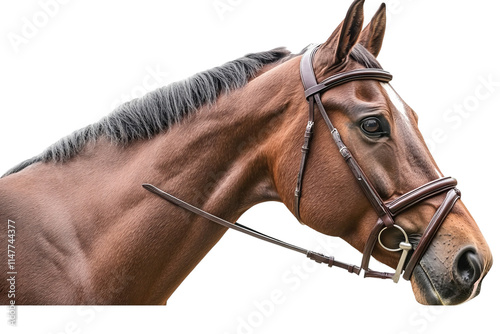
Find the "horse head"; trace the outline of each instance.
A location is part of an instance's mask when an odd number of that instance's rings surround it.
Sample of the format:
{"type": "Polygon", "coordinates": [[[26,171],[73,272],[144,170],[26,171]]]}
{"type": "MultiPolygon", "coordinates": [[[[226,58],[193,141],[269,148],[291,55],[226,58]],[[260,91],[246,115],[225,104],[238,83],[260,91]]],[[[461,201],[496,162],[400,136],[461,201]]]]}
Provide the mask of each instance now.
{"type": "MultiPolygon", "coordinates": [[[[297,101],[290,104],[294,118],[289,122],[296,128],[282,136],[281,147],[285,148],[276,160],[278,165],[275,175],[277,189],[288,208],[305,224],[322,233],[343,238],[357,249],[366,253],[366,244],[373,232],[374,224],[380,216],[358,185],[358,181],[332,140],[327,123],[331,120],[345,144],[383,203],[390,203],[404,194],[443,177],[418,128],[418,116],[403,100],[388,82],[367,79],[352,80],[321,92],[319,103],[310,102],[309,107],[302,92],[296,94],[297,101]],[[297,153],[289,146],[292,142],[297,148],[298,134],[302,132],[311,103],[317,115],[321,103],[326,115],[325,122],[317,120],[311,141],[303,177],[299,174],[300,203],[289,191],[296,177],[297,153]]],[[[479,293],[481,283],[492,264],[492,255],[476,223],[461,200],[456,196],[449,213],[436,231],[426,250],[422,252],[412,271],[408,272],[416,299],[422,304],[458,304],[474,297],[479,293]]],[[[313,51],[312,68],[318,82],[330,82],[333,75],[369,68],[381,69],[376,57],[381,49],[386,23],[385,8],[383,4],[366,28],[362,30],[363,18],[363,1],[354,1],[344,20],[326,41],[313,51]]],[[[412,245],[409,256],[416,249],[431,220],[441,208],[447,195],[443,192],[426,198],[394,215],[394,225],[399,228],[388,228],[378,235],[380,242],[375,245],[372,254],[378,260],[394,268],[402,261],[399,253],[387,250],[396,249],[406,237],[412,245]]]]}

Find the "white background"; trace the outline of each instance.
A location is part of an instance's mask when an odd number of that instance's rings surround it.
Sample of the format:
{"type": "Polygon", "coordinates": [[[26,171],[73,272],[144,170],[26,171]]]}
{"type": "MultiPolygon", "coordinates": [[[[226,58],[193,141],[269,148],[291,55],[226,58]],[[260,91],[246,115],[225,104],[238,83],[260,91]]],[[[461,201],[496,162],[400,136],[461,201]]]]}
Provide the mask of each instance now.
{"type": "MultiPolygon", "coordinates": [[[[266,1],[262,0],[120,1],[60,1],[59,7],[41,5],[52,1],[25,0],[0,3],[0,153],[0,174],[21,161],[40,152],[54,141],[104,116],[117,104],[152,89],[252,52],[285,46],[296,53],[311,42],[323,42],[344,17],[351,0],[266,1]],[[11,41],[14,35],[21,36],[26,39],[16,47],[11,41]],[[25,28],[34,23],[36,30],[25,28]]],[[[307,264],[301,256],[229,231],[173,295],[165,307],[18,307],[18,326],[7,326],[7,308],[0,312],[0,332],[5,333],[118,333],[131,331],[157,333],[326,333],[335,332],[364,333],[368,331],[391,333],[498,332],[499,271],[496,264],[485,280],[480,296],[466,304],[454,307],[424,307],[415,302],[409,283],[363,279],[339,270],[307,264]]],[[[420,126],[443,173],[457,178],[465,203],[477,221],[495,256],[499,254],[498,188],[498,148],[500,88],[498,6],[495,1],[478,0],[472,1],[391,0],[387,2],[389,15],[385,43],[378,60],[394,75],[393,85],[405,100],[420,115],[420,126]],[[489,79],[497,85],[484,86],[489,79]],[[446,115],[455,117],[453,121],[444,119],[446,115]],[[453,111],[462,108],[463,116],[453,111]]],[[[324,237],[298,224],[282,204],[266,203],[252,208],[238,221],[308,248],[332,249],[338,259],[359,262],[360,255],[339,239],[324,237]]],[[[367,0],[364,13],[366,23],[378,7],[379,1],[367,0]]]]}

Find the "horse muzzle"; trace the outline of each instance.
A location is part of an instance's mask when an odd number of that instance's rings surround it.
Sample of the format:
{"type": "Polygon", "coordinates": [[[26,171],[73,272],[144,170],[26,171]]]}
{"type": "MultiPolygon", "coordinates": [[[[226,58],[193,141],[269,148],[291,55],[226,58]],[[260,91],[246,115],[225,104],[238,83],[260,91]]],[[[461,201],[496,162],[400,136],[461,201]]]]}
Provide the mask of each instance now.
{"type": "Polygon", "coordinates": [[[489,265],[485,265],[485,261],[476,248],[472,246],[466,246],[459,251],[451,262],[451,269],[447,262],[440,259],[438,247],[430,247],[427,253],[423,256],[418,265],[415,266],[411,280],[413,290],[417,301],[422,304],[427,305],[454,305],[462,303],[471,299],[478,295],[480,291],[482,281],[491,266],[491,260],[489,265]]]}

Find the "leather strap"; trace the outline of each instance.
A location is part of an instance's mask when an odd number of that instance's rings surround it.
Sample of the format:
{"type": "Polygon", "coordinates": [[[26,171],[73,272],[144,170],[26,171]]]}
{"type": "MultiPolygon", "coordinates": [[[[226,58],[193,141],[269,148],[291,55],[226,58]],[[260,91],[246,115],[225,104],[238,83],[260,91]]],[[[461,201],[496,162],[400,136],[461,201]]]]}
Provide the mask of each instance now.
{"type": "Polygon", "coordinates": [[[338,261],[337,262],[333,256],[328,256],[287,243],[252,229],[236,222],[233,224],[221,218],[211,214],[188,203],[183,201],[172,195],[150,184],[143,184],[142,186],[147,190],[167,201],[200,216],[220,225],[224,227],[238,231],[267,242],[295,251],[304,254],[310,259],[320,263],[325,263],[330,267],[335,266],[346,270],[351,273],[359,274],[361,269],[357,266],[348,264],[338,261]]]}
{"type": "Polygon", "coordinates": [[[299,168],[299,172],[297,176],[297,182],[295,191],[294,196],[295,196],[294,209],[294,213],[298,220],[302,223],[300,217],[300,213],[299,209],[300,207],[300,201],[302,189],[302,182],[306,164],[308,152],[309,152],[310,142],[313,132],[314,121],[309,119],[305,132],[304,139],[304,143],[301,149],[302,155],[300,164],[299,168]]]}
{"type": "MultiPolygon", "coordinates": [[[[301,149],[302,154],[297,177],[297,181],[294,196],[294,212],[295,216],[302,225],[302,221],[300,215],[300,201],[302,193],[302,182],[309,150],[311,138],[313,134],[314,120],[314,105],[313,96],[307,99],[309,103],[308,120],[304,136],[304,143],[301,149]]],[[[312,86],[317,84],[315,76],[313,71],[306,72],[300,71],[301,78],[302,82],[312,86]]],[[[312,60],[314,55],[317,50],[318,44],[313,47],[308,49],[301,60],[301,62],[305,61],[309,61],[308,65],[312,70],[312,60]],[[311,55],[304,60],[305,54],[311,55]]]]}
{"type": "Polygon", "coordinates": [[[434,196],[445,191],[455,188],[457,184],[457,180],[451,177],[445,177],[430,182],[413,190],[386,204],[388,208],[392,215],[396,215],[408,208],[415,205],[420,202],[426,199],[434,196]]]}
{"type": "MultiPolygon", "coordinates": [[[[411,256],[405,269],[403,278],[409,280],[416,264],[418,263],[429,246],[436,232],[439,228],[457,200],[460,196],[459,190],[455,188],[457,181],[453,178],[449,177],[445,177],[430,182],[404,194],[398,198],[390,202],[388,206],[392,216],[395,216],[404,210],[430,197],[435,196],[448,190],[447,196],[434,215],[421,238],[419,243],[416,249],[411,256]],[[455,193],[459,197],[451,196],[455,193]]],[[[379,232],[386,226],[380,218],[374,226],[368,238],[363,251],[363,256],[361,264],[361,268],[365,271],[365,277],[384,278],[391,278],[394,274],[376,271],[369,269],[369,262],[374,248],[378,239],[379,232]]]]}
{"type": "MultiPolygon", "coordinates": [[[[382,82],[388,82],[393,78],[389,72],[379,69],[360,69],[336,74],[326,79],[318,85],[313,68],[313,58],[320,45],[316,45],[305,52],[300,63],[300,73],[309,107],[309,117],[308,128],[313,126],[314,106],[316,104],[322,117],[330,131],[339,151],[354,175],[364,193],[379,217],[365,245],[361,267],[365,272],[365,277],[392,278],[395,274],[375,271],[368,268],[369,262],[379,234],[384,227],[394,226],[394,217],[406,209],[428,198],[449,190],[448,195],[430,222],[415,251],[412,255],[405,269],[404,279],[409,279],[416,264],[420,260],[433,238],[437,230],[444,220],[459,197],[450,197],[452,192],[459,193],[455,187],[457,183],[455,179],[447,177],[432,181],[407,193],[395,200],[388,203],[384,202],[342,140],[338,131],[331,122],[321,101],[321,93],[348,82],[358,80],[376,80],[382,82]]],[[[295,215],[300,222],[300,204],[301,190],[311,133],[306,127],[305,143],[301,160],[295,194],[295,215]]],[[[399,272],[395,278],[395,283],[399,278],[399,272]]],[[[405,262],[402,257],[399,262],[405,262]]]]}
{"type": "Polygon", "coordinates": [[[377,69],[358,69],[347,72],[339,73],[328,78],[321,83],[310,87],[305,90],[305,94],[306,98],[316,94],[321,93],[334,87],[339,86],[351,81],[366,80],[375,80],[383,82],[388,82],[392,80],[392,75],[388,72],[383,70],[377,69]]]}
{"type": "MultiPolygon", "coordinates": [[[[320,45],[316,45],[305,52],[301,60],[300,67],[301,77],[305,91],[306,98],[309,104],[309,117],[308,126],[313,121],[314,113],[314,104],[316,104],[322,117],[330,131],[335,142],[341,154],[350,168],[364,193],[379,216],[386,226],[392,226],[394,222],[387,208],[375,189],[368,179],[355,159],[342,141],[339,133],[330,120],[322,103],[320,94],[324,91],[351,81],[364,80],[377,80],[383,82],[388,82],[392,79],[392,75],[385,71],[378,69],[360,69],[336,74],[328,78],[321,83],[317,85],[313,67],[313,57],[320,45]]],[[[303,152],[298,174],[297,185],[295,193],[295,206],[294,210],[297,218],[300,222],[300,199],[301,195],[302,179],[304,175],[307,152],[304,153],[304,144],[302,153],[303,152]]],[[[308,131],[306,127],[305,143],[309,144],[308,131]]]]}
{"type": "Polygon", "coordinates": [[[454,188],[454,189],[449,190],[442,204],[437,210],[423,234],[406,267],[403,276],[404,279],[409,280],[417,263],[419,262],[431,243],[437,231],[440,227],[458,199],[459,199],[461,195],[458,189],[454,188]]]}
{"type": "MultiPolygon", "coordinates": [[[[317,82],[313,67],[313,60],[314,56],[318,49],[320,45],[318,44],[314,44],[309,47],[303,55],[301,60],[300,67],[300,73],[302,82],[304,86],[304,89],[308,89],[310,87],[316,86],[317,82]],[[307,67],[307,70],[302,70],[307,67]]],[[[308,99],[308,97],[305,98],[308,99]]]]}
{"type": "Polygon", "coordinates": [[[393,277],[393,274],[384,272],[381,272],[369,269],[369,263],[371,256],[380,232],[385,226],[384,222],[380,219],[378,219],[368,238],[364,248],[361,266],[365,273],[364,277],[377,278],[387,279],[393,277]]]}

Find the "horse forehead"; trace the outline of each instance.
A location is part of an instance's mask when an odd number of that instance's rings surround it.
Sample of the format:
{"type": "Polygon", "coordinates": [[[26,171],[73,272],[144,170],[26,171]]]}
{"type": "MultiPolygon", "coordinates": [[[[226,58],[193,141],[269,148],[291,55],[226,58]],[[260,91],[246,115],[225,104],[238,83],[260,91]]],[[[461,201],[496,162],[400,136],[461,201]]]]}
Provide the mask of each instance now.
{"type": "Polygon", "coordinates": [[[407,123],[411,123],[404,103],[400,97],[389,83],[380,83],[385,92],[386,92],[389,99],[393,105],[407,123]]]}

